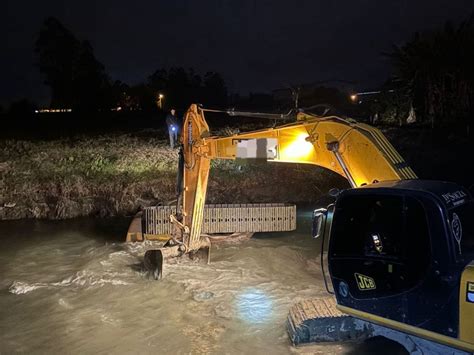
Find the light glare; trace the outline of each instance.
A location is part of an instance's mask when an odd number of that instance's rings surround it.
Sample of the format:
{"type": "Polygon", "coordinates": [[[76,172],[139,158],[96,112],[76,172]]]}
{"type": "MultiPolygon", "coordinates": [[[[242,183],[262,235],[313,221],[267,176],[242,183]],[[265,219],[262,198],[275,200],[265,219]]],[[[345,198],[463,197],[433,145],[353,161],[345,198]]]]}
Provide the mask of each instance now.
{"type": "Polygon", "coordinates": [[[282,159],[294,159],[307,157],[314,149],[312,143],[307,141],[308,133],[300,133],[296,138],[285,147],[282,152],[282,159]]]}

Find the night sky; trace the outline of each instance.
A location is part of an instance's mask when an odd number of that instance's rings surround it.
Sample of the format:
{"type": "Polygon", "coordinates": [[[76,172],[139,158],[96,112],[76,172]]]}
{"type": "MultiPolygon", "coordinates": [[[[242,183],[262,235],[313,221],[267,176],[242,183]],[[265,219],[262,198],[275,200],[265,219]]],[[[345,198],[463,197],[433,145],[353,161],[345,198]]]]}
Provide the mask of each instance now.
{"type": "Polygon", "coordinates": [[[380,53],[411,37],[412,33],[443,24],[446,20],[461,21],[474,11],[474,0],[354,0],[350,1],[310,0],[303,1],[261,0],[220,0],[132,1],[128,0],[100,1],[37,1],[7,0],[2,6],[0,21],[2,45],[0,60],[0,104],[26,96],[42,104],[48,103],[48,88],[42,84],[42,78],[34,64],[36,60],[33,50],[35,38],[43,20],[50,15],[57,17],[80,39],[88,39],[92,43],[97,58],[105,65],[107,73],[113,78],[132,84],[144,80],[157,68],[175,66],[193,67],[200,73],[210,70],[222,72],[231,92],[264,91],[296,84],[328,80],[354,81],[359,89],[370,89],[384,81],[390,73],[390,66],[380,53]]]}

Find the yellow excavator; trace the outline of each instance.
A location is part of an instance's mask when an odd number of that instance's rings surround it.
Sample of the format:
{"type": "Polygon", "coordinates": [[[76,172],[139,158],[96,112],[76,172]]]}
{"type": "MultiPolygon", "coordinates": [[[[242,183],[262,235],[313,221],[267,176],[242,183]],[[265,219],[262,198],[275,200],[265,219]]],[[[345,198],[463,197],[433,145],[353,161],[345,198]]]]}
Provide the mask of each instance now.
{"type": "MultiPolygon", "coordinates": [[[[435,352],[468,353],[474,351],[474,206],[472,195],[465,189],[454,183],[420,180],[378,129],[350,119],[299,112],[295,121],[271,128],[221,137],[212,136],[204,116],[204,109],[194,103],[186,113],[182,131],[182,153],[180,163],[180,184],[182,188],[182,210],[177,209],[170,217],[174,230],[162,238],[169,241],[162,248],[146,252],[145,263],[159,275],[164,258],[191,253],[210,246],[209,239],[202,235],[204,211],[211,159],[263,159],[270,162],[303,163],[316,165],[333,171],[347,179],[352,188],[333,194],[334,202],[316,210],[313,216],[313,237],[318,237],[327,243],[327,261],[330,279],[338,310],[359,320],[407,335],[436,345],[435,352]]],[[[128,234],[130,240],[143,240],[142,219],[133,221],[128,234]]]]}

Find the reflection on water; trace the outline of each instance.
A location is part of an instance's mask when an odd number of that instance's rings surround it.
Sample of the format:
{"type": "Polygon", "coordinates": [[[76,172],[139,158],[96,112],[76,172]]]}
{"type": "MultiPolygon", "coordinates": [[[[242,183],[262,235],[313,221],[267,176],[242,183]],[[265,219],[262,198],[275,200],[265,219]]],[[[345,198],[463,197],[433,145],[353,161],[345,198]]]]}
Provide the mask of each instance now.
{"type": "Polygon", "coordinates": [[[242,320],[251,324],[266,323],[272,316],[272,301],[270,297],[266,295],[264,291],[252,288],[242,290],[242,292],[237,295],[236,300],[237,313],[242,320]]]}
{"type": "MultiPolygon", "coordinates": [[[[147,245],[121,243],[129,220],[105,220],[83,219],[62,222],[32,221],[0,222],[0,353],[22,352],[63,353],[213,353],[260,353],[285,354],[296,351],[289,344],[285,326],[287,313],[293,302],[324,294],[318,262],[318,242],[309,238],[310,218],[304,215],[299,221],[299,231],[283,234],[264,234],[242,245],[214,248],[211,266],[184,259],[175,264],[165,264],[163,281],[149,281],[139,267],[147,245]]],[[[312,347],[312,353],[340,353],[350,348],[337,345],[312,347]]]]}

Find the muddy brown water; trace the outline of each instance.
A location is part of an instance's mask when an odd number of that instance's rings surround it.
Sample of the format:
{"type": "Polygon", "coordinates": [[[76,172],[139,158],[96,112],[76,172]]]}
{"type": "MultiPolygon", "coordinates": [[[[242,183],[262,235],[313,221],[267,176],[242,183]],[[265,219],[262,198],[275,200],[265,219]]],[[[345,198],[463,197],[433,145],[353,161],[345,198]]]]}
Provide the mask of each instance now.
{"type": "MultiPolygon", "coordinates": [[[[212,353],[217,354],[360,353],[373,352],[367,345],[321,345],[295,349],[290,345],[285,326],[288,311],[292,304],[300,300],[325,294],[319,266],[319,242],[310,238],[310,212],[299,213],[297,231],[278,234],[260,234],[250,241],[237,245],[221,246],[212,250],[212,263],[207,265],[185,260],[164,267],[164,280],[152,281],[147,279],[139,266],[145,249],[143,244],[126,244],[122,242],[129,221],[125,219],[81,219],[69,221],[16,221],[0,222],[0,353],[96,353],[189,354],[212,353]]],[[[383,342],[372,347],[376,353],[382,350],[387,354],[387,344],[383,342]]]]}

